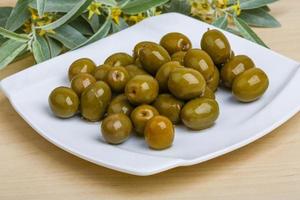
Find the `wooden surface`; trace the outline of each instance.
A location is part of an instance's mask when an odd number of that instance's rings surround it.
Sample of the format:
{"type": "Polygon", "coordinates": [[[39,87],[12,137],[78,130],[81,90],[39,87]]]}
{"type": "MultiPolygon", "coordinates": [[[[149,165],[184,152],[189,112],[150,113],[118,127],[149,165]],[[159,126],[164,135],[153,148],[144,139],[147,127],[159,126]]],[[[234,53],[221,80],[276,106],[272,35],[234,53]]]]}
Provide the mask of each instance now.
{"type": "MultiPolygon", "coordinates": [[[[113,171],[90,163],[65,152],[48,142],[36,133],[14,110],[4,95],[0,91],[0,200],[14,199],[31,200],[40,199],[63,200],[70,199],[74,200],[113,199],[215,199],[229,200],[238,199],[248,200],[269,199],[275,200],[280,199],[296,200],[300,198],[300,113],[265,137],[243,148],[226,155],[198,165],[178,168],[156,175],[148,177],[137,177],[113,171]]],[[[272,29],[257,29],[256,31],[273,50],[299,61],[300,57],[300,0],[281,0],[280,2],[272,5],[272,13],[282,24],[282,28],[272,29]]],[[[33,63],[31,57],[11,65],[0,73],[0,79],[18,71],[33,63]]],[[[0,0],[0,6],[11,5],[16,1],[6,0],[0,0]]]]}

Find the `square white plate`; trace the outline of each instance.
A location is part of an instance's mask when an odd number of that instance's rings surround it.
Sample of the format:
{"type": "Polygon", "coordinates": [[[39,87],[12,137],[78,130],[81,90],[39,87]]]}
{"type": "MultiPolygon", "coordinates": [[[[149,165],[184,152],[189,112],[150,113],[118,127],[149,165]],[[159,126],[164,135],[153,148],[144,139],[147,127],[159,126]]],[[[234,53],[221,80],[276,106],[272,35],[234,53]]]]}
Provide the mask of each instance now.
{"type": "Polygon", "coordinates": [[[135,44],[143,40],[158,41],[166,33],[175,31],[184,33],[190,38],[195,48],[199,48],[201,35],[209,28],[215,28],[190,17],[179,14],[171,13],[147,19],[134,26],[82,48],[62,55],[48,61],[22,71],[1,81],[1,85],[4,92],[17,112],[41,135],[52,143],[65,150],[84,159],[108,168],[136,175],[149,175],[161,172],[179,166],[193,165],[208,160],[239,148],[265,135],[283,123],[299,111],[300,105],[300,92],[294,92],[299,90],[300,80],[299,63],[275,53],[270,50],[253,43],[227,32],[223,32],[228,38],[236,54],[245,54],[251,57],[257,65],[266,71],[270,80],[270,85],[265,95],[258,101],[246,104],[236,102],[230,93],[219,89],[216,96],[220,106],[220,117],[212,128],[198,132],[190,131],[183,127],[176,128],[176,137],[172,147],[163,151],[150,150],[141,138],[133,137],[123,144],[116,146],[109,145],[103,142],[100,134],[99,123],[89,123],[76,117],[66,120],[62,120],[54,117],[48,107],[48,96],[53,88],[63,85],[69,85],[67,77],[67,69],[74,60],[83,57],[88,57],[94,60],[97,64],[101,64],[110,54],[121,51],[131,53],[135,44]]]}

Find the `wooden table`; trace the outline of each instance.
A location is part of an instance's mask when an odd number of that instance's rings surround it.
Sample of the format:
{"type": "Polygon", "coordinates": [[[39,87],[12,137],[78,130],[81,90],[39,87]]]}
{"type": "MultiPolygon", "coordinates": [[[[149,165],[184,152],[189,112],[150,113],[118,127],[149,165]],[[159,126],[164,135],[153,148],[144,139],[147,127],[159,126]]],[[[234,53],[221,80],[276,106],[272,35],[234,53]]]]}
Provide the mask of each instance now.
{"type": "MultiPolygon", "coordinates": [[[[31,199],[71,200],[84,199],[174,199],[226,199],[230,200],[237,199],[273,199],[300,199],[300,114],[296,115],[286,123],[265,137],[243,148],[223,156],[204,163],[193,166],[176,168],[160,174],[148,177],[139,177],[121,173],[98,166],[78,158],[60,149],[48,142],[36,133],[14,110],[1,91],[0,94],[0,199],[31,199]]],[[[272,29],[257,29],[256,31],[273,50],[300,61],[300,0],[283,0],[272,5],[272,13],[282,24],[282,28],[272,29]]],[[[32,58],[28,58],[11,65],[0,73],[0,79],[18,71],[32,64],[32,58]]],[[[0,0],[0,6],[13,4],[16,0],[0,0]]]]}

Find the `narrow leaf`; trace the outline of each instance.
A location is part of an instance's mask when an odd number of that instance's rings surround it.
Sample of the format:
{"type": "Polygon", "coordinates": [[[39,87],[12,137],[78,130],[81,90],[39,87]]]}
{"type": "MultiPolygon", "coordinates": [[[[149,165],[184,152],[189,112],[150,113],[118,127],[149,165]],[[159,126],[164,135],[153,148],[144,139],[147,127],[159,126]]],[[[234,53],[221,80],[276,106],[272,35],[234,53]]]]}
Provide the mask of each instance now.
{"type": "Polygon", "coordinates": [[[1,27],[0,28],[0,35],[4,36],[3,37],[11,39],[22,42],[26,42],[30,39],[29,38],[27,35],[23,34],[19,34],[5,29],[1,27]]]}
{"type": "Polygon", "coordinates": [[[181,13],[187,15],[189,15],[191,10],[191,6],[189,2],[186,0],[172,0],[167,4],[165,4],[164,8],[164,12],[174,12],[181,13]]]}
{"type": "Polygon", "coordinates": [[[81,16],[80,15],[77,19],[72,21],[68,24],[70,25],[74,28],[80,32],[84,35],[90,36],[94,33],[89,23],[87,23],[87,21],[81,16]]]}
{"type": "MultiPolygon", "coordinates": [[[[47,2],[44,9],[44,12],[59,12],[66,13],[72,9],[79,1],[83,1],[81,0],[47,0],[47,2]]],[[[32,1],[29,5],[30,7],[35,9],[38,10],[37,5],[37,1],[32,1]]]]}
{"type": "Polygon", "coordinates": [[[0,27],[5,27],[6,22],[12,10],[12,8],[10,7],[0,7],[0,27]]]}
{"type": "Polygon", "coordinates": [[[25,43],[13,40],[7,40],[6,42],[1,45],[0,50],[0,69],[2,69],[5,67],[17,57],[19,53],[21,53],[27,46],[27,44],[25,43]]]}
{"type": "Polygon", "coordinates": [[[11,13],[8,19],[7,20],[5,28],[11,31],[14,31],[21,27],[24,23],[29,17],[29,12],[28,7],[29,3],[33,0],[19,0],[16,5],[11,12],[11,13]]]}
{"type": "Polygon", "coordinates": [[[260,8],[266,11],[266,12],[270,12],[271,11],[270,7],[268,7],[267,5],[260,8]]]}
{"type": "Polygon", "coordinates": [[[117,2],[114,0],[97,0],[95,1],[106,5],[113,6],[113,7],[117,6],[117,2]]]}
{"type": "Polygon", "coordinates": [[[37,4],[37,8],[38,14],[41,18],[44,14],[45,9],[47,0],[36,0],[37,4]]]}
{"type": "Polygon", "coordinates": [[[55,28],[55,33],[53,33],[49,34],[49,36],[59,41],[66,47],[69,49],[73,49],[80,45],[86,41],[86,37],[84,37],[81,33],[71,26],[69,25],[64,25],[60,27],[56,29],[55,28]]]}
{"type": "Polygon", "coordinates": [[[88,15],[89,14],[85,13],[80,16],[89,24],[93,31],[94,32],[95,32],[100,28],[100,24],[99,17],[98,15],[93,15],[91,19],[88,18],[88,15]]]}
{"type": "Polygon", "coordinates": [[[241,0],[240,7],[243,10],[245,10],[257,8],[261,7],[274,2],[278,1],[279,0],[241,0]]]}
{"type": "Polygon", "coordinates": [[[38,27],[45,30],[55,29],[61,26],[78,17],[90,4],[93,0],[85,0],[78,2],[70,11],[60,18],[52,23],[41,27],[38,27]]]}
{"type": "Polygon", "coordinates": [[[105,22],[97,32],[87,40],[81,44],[76,48],[78,48],[91,43],[103,38],[109,33],[111,26],[112,20],[110,18],[105,21],[105,22]]]}
{"type": "Polygon", "coordinates": [[[38,35],[35,35],[34,40],[32,44],[32,51],[35,59],[37,63],[40,63],[47,60],[51,58],[49,47],[47,42],[45,38],[38,35]]]}
{"type": "Polygon", "coordinates": [[[113,33],[119,32],[120,31],[128,27],[129,26],[124,19],[120,18],[119,23],[120,24],[117,24],[113,22],[112,25],[112,29],[113,33]]]}
{"type": "Polygon", "coordinates": [[[228,23],[227,19],[227,15],[223,15],[225,16],[220,17],[215,21],[211,24],[219,28],[224,29],[227,27],[228,23]]]}
{"type": "Polygon", "coordinates": [[[240,32],[238,31],[240,30],[236,30],[232,28],[228,27],[227,26],[226,31],[227,31],[238,36],[241,36],[240,32]]]}
{"type": "Polygon", "coordinates": [[[236,17],[234,17],[234,22],[237,27],[239,30],[242,36],[247,39],[257,43],[263,46],[267,47],[267,46],[255,33],[255,32],[251,30],[251,29],[243,20],[236,17]]]}
{"type": "Polygon", "coordinates": [[[142,12],[144,12],[153,7],[161,6],[162,5],[169,1],[170,0],[150,0],[152,1],[146,0],[132,0],[122,8],[122,11],[126,14],[136,14],[142,12]]]}
{"type": "Polygon", "coordinates": [[[276,19],[263,9],[261,8],[256,8],[258,9],[247,10],[243,11],[239,17],[245,21],[248,25],[260,27],[266,27],[271,28],[276,27],[280,27],[280,24],[276,19]]]}
{"type": "Polygon", "coordinates": [[[50,52],[50,54],[51,58],[52,58],[60,54],[62,50],[62,47],[60,43],[55,40],[49,37],[46,37],[46,41],[47,40],[50,52]]]}

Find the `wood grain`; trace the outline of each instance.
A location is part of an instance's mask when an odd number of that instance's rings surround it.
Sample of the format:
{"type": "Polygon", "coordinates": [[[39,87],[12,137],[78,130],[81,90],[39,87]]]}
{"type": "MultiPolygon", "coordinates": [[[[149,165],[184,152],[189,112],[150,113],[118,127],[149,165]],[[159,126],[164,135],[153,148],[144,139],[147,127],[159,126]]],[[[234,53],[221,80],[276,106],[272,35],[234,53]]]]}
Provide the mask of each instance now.
{"type": "MultiPolygon", "coordinates": [[[[293,200],[300,199],[300,113],[295,116],[283,125],[265,137],[243,148],[226,155],[198,165],[178,168],[156,175],[148,177],[137,177],[113,171],[90,163],[65,152],[48,142],[37,134],[14,110],[4,95],[0,91],[0,199],[7,200],[13,199],[20,200],[50,199],[61,200],[70,199],[74,200],[113,199],[214,199],[230,200],[239,199],[249,200],[256,199],[273,200],[286,199],[293,200]]],[[[300,40],[300,0],[283,0],[271,5],[272,13],[282,24],[282,28],[272,29],[256,29],[257,32],[272,49],[296,60],[300,60],[299,48],[300,40]]],[[[11,65],[4,70],[0,72],[0,79],[30,66],[34,62],[31,57],[11,65]]],[[[0,6],[14,5],[15,0],[0,0],[0,6]]]]}

